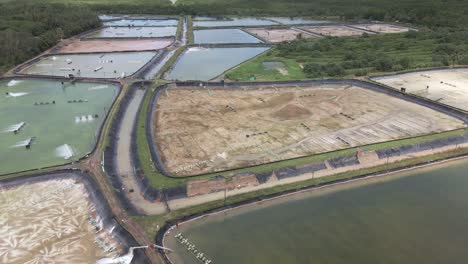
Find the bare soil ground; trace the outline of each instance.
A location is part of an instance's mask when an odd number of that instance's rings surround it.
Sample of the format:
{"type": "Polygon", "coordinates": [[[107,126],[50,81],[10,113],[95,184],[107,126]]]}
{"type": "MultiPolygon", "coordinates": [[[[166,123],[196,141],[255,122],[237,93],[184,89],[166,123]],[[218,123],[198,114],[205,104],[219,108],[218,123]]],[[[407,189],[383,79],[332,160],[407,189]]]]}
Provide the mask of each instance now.
{"type": "Polygon", "coordinates": [[[248,32],[260,38],[272,43],[276,43],[286,41],[291,41],[297,39],[297,37],[300,33],[302,36],[302,38],[315,38],[319,37],[311,34],[308,34],[304,32],[290,28],[286,29],[279,29],[257,28],[252,28],[250,29],[246,29],[248,32]]]}
{"type": "Polygon", "coordinates": [[[103,40],[73,41],[62,46],[59,50],[60,53],[77,53],[100,52],[110,52],[133,51],[158,50],[167,47],[172,44],[174,38],[163,38],[155,40],[103,40]]]}
{"type": "MultiPolygon", "coordinates": [[[[298,27],[301,29],[308,31],[325,36],[334,36],[338,37],[353,36],[360,36],[366,32],[364,31],[363,31],[344,26],[340,26],[338,25],[336,26],[308,26],[298,27]]],[[[367,32],[369,34],[373,34],[368,32],[367,32]]]]}
{"type": "Polygon", "coordinates": [[[383,77],[373,78],[376,81],[387,85],[397,89],[405,88],[408,93],[417,95],[454,107],[467,111],[468,111],[468,69],[448,69],[450,70],[427,71],[408,73],[383,77]]]}
{"type": "Polygon", "coordinates": [[[168,171],[176,176],[186,176],[248,166],[363,145],[465,127],[461,121],[430,109],[383,94],[357,87],[344,85],[327,85],[306,87],[268,87],[245,89],[172,89],[161,95],[157,103],[153,131],[164,163],[168,171]]]}
{"type": "Polygon", "coordinates": [[[353,27],[359,28],[364,30],[368,30],[380,33],[400,33],[409,31],[409,28],[387,24],[382,24],[378,23],[380,24],[365,24],[353,25],[353,27]]]}

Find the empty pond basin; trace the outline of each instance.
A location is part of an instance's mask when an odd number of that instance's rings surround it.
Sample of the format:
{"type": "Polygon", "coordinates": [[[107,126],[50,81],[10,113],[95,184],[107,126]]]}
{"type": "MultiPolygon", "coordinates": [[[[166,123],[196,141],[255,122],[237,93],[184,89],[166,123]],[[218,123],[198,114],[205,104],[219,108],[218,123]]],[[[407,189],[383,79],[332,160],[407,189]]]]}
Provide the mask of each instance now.
{"type": "Polygon", "coordinates": [[[55,76],[68,77],[71,75],[78,77],[95,78],[118,78],[132,75],[146,64],[150,60],[157,55],[157,52],[129,52],[125,53],[106,53],[84,54],[57,55],[40,57],[40,60],[34,63],[20,72],[23,74],[55,76]]]}
{"type": "Polygon", "coordinates": [[[182,54],[173,68],[168,74],[167,79],[174,80],[201,80],[206,81],[215,78],[227,70],[261,53],[269,49],[265,47],[253,47],[231,48],[206,48],[194,47],[189,49],[184,53],[182,54]]]}
{"type": "Polygon", "coordinates": [[[101,259],[116,257],[127,252],[126,244],[117,232],[113,233],[113,226],[103,226],[105,215],[99,208],[103,207],[91,198],[95,196],[77,176],[46,175],[40,176],[41,182],[36,178],[21,182],[9,184],[0,183],[0,212],[1,218],[0,233],[1,237],[0,250],[0,263],[95,263],[101,259]]]}
{"type": "Polygon", "coordinates": [[[212,29],[208,30],[195,30],[194,32],[195,44],[210,44],[243,43],[259,43],[263,42],[259,39],[239,29],[212,29]]]}
{"type": "Polygon", "coordinates": [[[177,27],[169,26],[167,27],[109,27],[103,28],[89,34],[84,38],[149,38],[170,37],[175,36],[177,27]]]}
{"type": "Polygon", "coordinates": [[[0,143],[0,175],[15,172],[47,167],[63,164],[75,161],[84,156],[92,150],[99,135],[99,129],[104,120],[111,105],[118,93],[119,88],[111,84],[80,82],[71,83],[66,81],[50,80],[26,79],[0,81],[0,143]]]}
{"type": "Polygon", "coordinates": [[[121,39],[123,40],[105,39],[81,40],[71,41],[64,45],[60,47],[58,53],[83,53],[106,52],[138,51],[145,51],[162,49],[167,47],[174,42],[174,38],[158,38],[156,39],[121,39]]]}
{"type": "Polygon", "coordinates": [[[248,26],[261,26],[274,25],[278,25],[279,23],[269,20],[267,20],[259,18],[232,18],[230,19],[219,20],[203,21],[194,21],[193,25],[196,27],[227,27],[248,26]]]}
{"type": "Polygon", "coordinates": [[[106,26],[110,26],[129,27],[142,27],[163,26],[177,26],[178,22],[178,20],[172,20],[174,19],[166,20],[162,20],[140,19],[128,19],[130,20],[122,19],[124,20],[119,20],[109,21],[102,23],[106,26]]]}
{"type": "Polygon", "coordinates": [[[298,18],[278,17],[269,17],[265,19],[268,19],[282,24],[289,25],[309,24],[316,24],[329,23],[329,21],[319,20],[314,20],[302,18],[298,18]]]}

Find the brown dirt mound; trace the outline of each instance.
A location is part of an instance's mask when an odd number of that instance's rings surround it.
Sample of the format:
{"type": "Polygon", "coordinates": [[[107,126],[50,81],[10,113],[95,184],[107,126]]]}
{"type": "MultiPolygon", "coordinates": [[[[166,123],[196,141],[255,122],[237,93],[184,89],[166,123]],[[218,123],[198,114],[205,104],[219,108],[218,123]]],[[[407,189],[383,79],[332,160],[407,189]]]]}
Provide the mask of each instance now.
{"type": "Polygon", "coordinates": [[[272,116],[281,120],[285,120],[302,119],[308,117],[311,113],[309,110],[299,106],[291,104],[288,104],[279,110],[273,113],[272,116]]]}

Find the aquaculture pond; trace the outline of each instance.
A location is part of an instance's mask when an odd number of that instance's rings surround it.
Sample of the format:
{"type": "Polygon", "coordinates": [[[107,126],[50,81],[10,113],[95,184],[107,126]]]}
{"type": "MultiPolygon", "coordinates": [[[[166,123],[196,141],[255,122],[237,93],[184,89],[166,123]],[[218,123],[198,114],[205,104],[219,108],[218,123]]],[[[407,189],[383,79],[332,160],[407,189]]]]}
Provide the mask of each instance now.
{"type": "Polygon", "coordinates": [[[194,30],[194,40],[195,44],[216,44],[237,43],[261,43],[261,40],[239,29],[211,29],[209,30],[194,30]]]}
{"type": "Polygon", "coordinates": [[[0,144],[0,174],[4,174],[46,167],[68,163],[75,161],[92,151],[99,134],[100,128],[111,105],[118,94],[119,87],[109,84],[77,82],[73,83],[50,80],[16,79],[0,81],[0,144]]]}
{"type": "Polygon", "coordinates": [[[227,70],[261,53],[269,49],[266,47],[253,47],[231,48],[211,48],[191,47],[181,55],[175,65],[166,78],[172,80],[199,80],[206,81],[215,78],[227,70]]]}
{"type": "Polygon", "coordinates": [[[82,54],[57,55],[40,57],[40,60],[20,71],[22,74],[56,76],[67,77],[71,75],[78,77],[95,78],[119,78],[132,75],[136,72],[157,55],[157,52],[133,52],[119,53],[104,53],[82,54]]]}
{"type": "Polygon", "coordinates": [[[270,20],[258,18],[232,18],[228,19],[220,20],[194,21],[192,26],[197,27],[227,27],[248,26],[261,26],[278,25],[279,23],[270,20]]]}
{"type": "Polygon", "coordinates": [[[108,27],[100,29],[89,34],[84,37],[86,38],[149,38],[170,37],[175,36],[178,27],[170,26],[164,27],[108,27]]]}
{"type": "Polygon", "coordinates": [[[27,182],[11,186],[0,183],[0,234],[1,238],[0,249],[0,263],[25,263],[29,264],[38,263],[118,263],[109,261],[126,253],[127,249],[122,247],[112,230],[104,228],[100,212],[96,209],[103,206],[96,205],[90,197],[91,195],[83,183],[76,178],[77,177],[52,179],[31,183],[27,182]]]}
{"type": "Polygon", "coordinates": [[[121,20],[107,21],[102,24],[105,26],[112,26],[117,27],[115,26],[126,27],[150,27],[155,26],[153,27],[162,26],[177,26],[178,22],[178,20],[160,20],[140,19],[125,19],[121,20]]]}
{"type": "Polygon", "coordinates": [[[329,21],[319,20],[315,20],[300,18],[296,18],[276,17],[269,17],[265,19],[268,19],[282,24],[289,25],[309,24],[316,24],[329,23],[329,21]]]}
{"type": "Polygon", "coordinates": [[[427,168],[315,190],[206,217],[181,225],[170,233],[164,246],[175,249],[175,253],[169,253],[170,258],[176,263],[199,263],[174,236],[179,233],[199,250],[215,263],[231,264],[244,263],[254,263],[258,264],[277,263],[373,264],[378,263],[394,264],[407,263],[464,263],[468,258],[468,231],[466,224],[468,217],[468,190],[467,160],[427,168]]]}

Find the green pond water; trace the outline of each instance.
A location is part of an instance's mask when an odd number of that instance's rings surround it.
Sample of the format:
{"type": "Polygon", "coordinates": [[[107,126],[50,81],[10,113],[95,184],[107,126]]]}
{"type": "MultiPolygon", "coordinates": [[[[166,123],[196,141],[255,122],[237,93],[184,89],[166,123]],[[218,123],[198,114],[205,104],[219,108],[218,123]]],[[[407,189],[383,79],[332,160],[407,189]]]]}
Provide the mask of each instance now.
{"type": "Polygon", "coordinates": [[[85,36],[85,38],[150,38],[167,37],[171,37],[175,36],[178,27],[172,26],[163,26],[161,27],[107,27],[93,32],[85,36]]]}
{"type": "Polygon", "coordinates": [[[131,19],[125,20],[127,19],[121,19],[123,20],[108,21],[103,23],[105,27],[106,26],[119,26],[124,27],[128,26],[137,27],[142,27],[147,26],[145,27],[156,26],[177,26],[178,22],[178,20],[149,20],[135,19],[131,19]]]}
{"type": "Polygon", "coordinates": [[[219,48],[208,48],[192,47],[183,53],[176,63],[174,67],[168,74],[167,79],[174,80],[199,80],[206,81],[214,78],[220,75],[227,70],[269,49],[266,47],[219,48]]]}
{"type": "Polygon", "coordinates": [[[70,73],[77,77],[96,78],[118,78],[132,75],[141,68],[158,53],[156,52],[128,52],[126,53],[106,53],[84,54],[56,55],[43,57],[37,62],[21,71],[21,73],[28,74],[68,77],[70,73]]]}
{"type": "Polygon", "coordinates": [[[176,250],[168,256],[177,264],[184,263],[198,263],[192,255],[178,242],[172,237],[180,232],[215,263],[231,264],[246,263],[265,264],[269,263],[370,264],[380,263],[391,264],[414,263],[465,263],[468,259],[468,174],[468,160],[463,160],[433,167],[324,188],[226,212],[196,220],[188,224],[181,225],[170,233],[166,246],[176,250]]]}
{"type": "Polygon", "coordinates": [[[214,29],[210,30],[194,30],[194,40],[195,44],[216,44],[237,43],[259,43],[263,42],[259,39],[239,29],[214,29]]]}
{"type": "Polygon", "coordinates": [[[86,83],[79,82],[72,84],[65,82],[63,86],[60,81],[44,80],[34,80],[19,79],[8,81],[0,81],[0,174],[3,174],[40,168],[63,164],[79,159],[92,150],[98,135],[98,131],[113,101],[118,94],[118,87],[110,84],[86,83]],[[26,145],[31,138],[35,138],[30,149],[26,149],[26,145]],[[24,122],[24,125],[16,135],[13,131],[24,122]],[[84,102],[71,102],[75,100],[84,102]]]}

